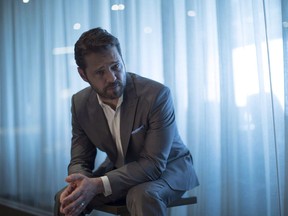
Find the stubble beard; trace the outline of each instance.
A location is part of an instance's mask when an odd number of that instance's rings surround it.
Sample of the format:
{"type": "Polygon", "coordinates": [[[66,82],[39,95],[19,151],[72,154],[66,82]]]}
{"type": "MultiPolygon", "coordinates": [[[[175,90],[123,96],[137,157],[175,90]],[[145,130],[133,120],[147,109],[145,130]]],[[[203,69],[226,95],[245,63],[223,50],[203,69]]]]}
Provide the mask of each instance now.
{"type": "Polygon", "coordinates": [[[120,98],[122,95],[124,91],[125,85],[126,84],[119,80],[114,81],[116,82],[110,84],[103,89],[102,91],[98,89],[91,85],[92,87],[97,93],[100,97],[112,100],[115,99],[120,98]],[[113,89],[111,92],[111,88],[113,88],[113,89]]]}

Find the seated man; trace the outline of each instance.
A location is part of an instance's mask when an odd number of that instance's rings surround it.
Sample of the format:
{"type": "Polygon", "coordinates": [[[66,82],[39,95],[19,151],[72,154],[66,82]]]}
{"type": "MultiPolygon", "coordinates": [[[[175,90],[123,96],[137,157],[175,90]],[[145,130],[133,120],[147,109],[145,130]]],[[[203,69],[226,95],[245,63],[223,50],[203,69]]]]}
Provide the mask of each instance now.
{"type": "Polygon", "coordinates": [[[127,208],[132,215],[142,216],[166,215],[167,205],[180,197],[187,191],[198,185],[198,180],[193,167],[192,155],[182,141],[177,130],[175,119],[174,109],[170,92],[168,88],[159,83],[132,73],[126,72],[118,39],[106,31],[100,28],[96,28],[83,33],[75,45],[75,59],[78,66],[78,71],[83,80],[89,83],[90,87],[85,88],[72,97],[72,132],[71,159],[68,169],[70,174],[66,179],[68,186],[56,195],[55,206],[55,215],[69,215],[74,216],[87,213],[95,206],[126,199],[127,208]],[[96,155],[98,149],[106,153],[108,157],[94,173],[94,163],[96,155]]]}

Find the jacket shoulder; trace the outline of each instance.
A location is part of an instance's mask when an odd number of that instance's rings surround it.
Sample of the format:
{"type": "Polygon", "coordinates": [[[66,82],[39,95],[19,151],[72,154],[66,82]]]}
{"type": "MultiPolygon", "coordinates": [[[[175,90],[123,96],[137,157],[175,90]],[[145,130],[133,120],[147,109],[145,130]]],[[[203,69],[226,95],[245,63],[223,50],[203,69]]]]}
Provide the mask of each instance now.
{"type": "Polygon", "coordinates": [[[90,86],[88,87],[87,87],[74,94],[72,97],[72,104],[74,104],[74,105],[77,110],[81,107],[79,106],[86,106],[87,103],[90,95],[92,94],[93,90],[90,86]]]}
{"type": "Polygon", "coordinates": [[[129,74],[134,85],[134,86],[137,96],[141,96],[145,95],[146,97],[150,95],[153,96],[157,95],[159,92],[164,90],[169,91],[169,88],[163,84],[154,80],[137,75],[138,74],[129,73],[129,74]]]}

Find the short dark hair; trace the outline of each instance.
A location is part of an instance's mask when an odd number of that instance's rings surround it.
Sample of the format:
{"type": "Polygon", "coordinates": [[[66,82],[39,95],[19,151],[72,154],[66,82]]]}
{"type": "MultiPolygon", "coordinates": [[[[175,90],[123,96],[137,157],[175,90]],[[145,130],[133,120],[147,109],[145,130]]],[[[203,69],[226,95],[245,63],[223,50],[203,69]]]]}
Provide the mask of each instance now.
{"type": "Polygon", "coordinates": [[[94,28],[87,31],[83,33],[75,44],[74,51],[74,55],[76,62],[76,63],[81,69],[85,70],[86,68],[86,63],[84,57],[89,54],[95,52],[102,52],[106,50],[111,47],[116,46],[117,50],[121,57],[122,57],[121,51],[120,44],[117,38],[108,32],[104,29],[103,29],[99,27],[98,28],[94,28]]]}

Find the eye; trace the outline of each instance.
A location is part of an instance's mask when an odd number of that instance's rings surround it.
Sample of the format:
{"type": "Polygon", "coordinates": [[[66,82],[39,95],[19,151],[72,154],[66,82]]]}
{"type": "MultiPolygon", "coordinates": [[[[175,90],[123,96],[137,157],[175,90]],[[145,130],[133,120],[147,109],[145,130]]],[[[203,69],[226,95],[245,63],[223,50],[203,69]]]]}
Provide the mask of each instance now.
{"type": "Polygon", "coordinates": [[[121,69],[121,64],[119,63],[117,63],[111,67],[115,70],[117,70],[121,69]]]}
{"type": "Polygon", "coordinates": [[[103,70],[97,70],[96,72],[95,70],[95,75],[97,75],[101,76],[106,72],[103,70]]]}

